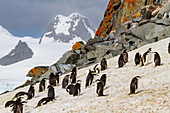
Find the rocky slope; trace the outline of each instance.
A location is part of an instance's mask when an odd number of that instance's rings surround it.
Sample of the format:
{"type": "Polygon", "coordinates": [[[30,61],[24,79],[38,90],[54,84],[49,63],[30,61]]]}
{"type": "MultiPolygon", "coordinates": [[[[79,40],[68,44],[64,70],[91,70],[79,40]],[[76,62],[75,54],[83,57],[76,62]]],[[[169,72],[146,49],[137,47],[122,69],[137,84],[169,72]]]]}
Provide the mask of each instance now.
{"type": "MultiPolygon", "coordinates": [[[[109,4],[108,5],[104,14],[104,17],[97,30],[95,34],[95,36],[102,37],[102,36],[105,37],[111,33],[109,32],[116,30],[119,24],[122,24],[126,22],[132,20],[130,19],[134,18],[136,13],[140,12],[140,9],[143,7],[153,4],[153,0],[110,0],[109,4]]],[[[164,1],[169,1],[167,0],[161,0],[162,4],[163,2],[164,1]]]]}
{"type": "MultiPolygon", "coordinates": [[[[94,65],[78,70],[78,74],[77,79],[82,80],[81,87],[82,90],[80,96],[73,97],[73,96],[68,94],[61,86],[61,81],[65,75],[60,76],[60,85],[55,87],[56,100],[40,107],[34,108],[37,104],[40,99],[47,96],[47,88],[44,92],[38,93],[38,84],[35,85],[35,97],[31,100],[27,101],[29,102],[24,105],[24,113],[39,113],[43,112],[50,113],[60,112],[58,113],[75,112],[92,112],[94,113],[103,112],[158,112],[169,113],[170,97],[170,82],[169,84],[170,79],[169,75],[170,71],[169,69],[170,61],[168,51],[168,45],[170,41],[170,38],[167,38],[151,44],[148,44],[144,46],[130,52],[128,52],[129,56],[129,62],[122,68],[118,68],[117,59],[118,61],[118,56],[115,57],[108,60],[108,66],[107,70],[100,72],[99,76],[95,76],[95,80],[99,78],[103,73],[107,74],[107,80],[104,92],[107,96],[97,97],[95,91],[95,82],[91,86],[85,89],[85,81],[87,74],[86,72],[90,69],[94,67],[94,65]],[[149,65],[141,67],[139,66],[135,66],[134,59],[136,51],[142,54],[150,47],[155,51],[156,51],[160,54],[162,65],[154,68],[153,58],[150,62],[149,65]],[[139,79],[138,85],[137,94],[129,95],[129,87],[131,80],[135,76],[139,76],[143,77],[139,79]]],[[[5,102],[13,98],[16,93],[20,91],[27,91],[29,87],[28,86],[2,95],[0,95],[0,112],[11,112],[11,108],[4,108],[5,102]]],[[[25,97],[23,100],[27,98],[25,97]]]]}
{"type": "Polygon", "coordinates": [[[71,14],[67,17],[66,17],[62,15],[57,15],[50,23],[46,30],[46,31],[40,40],[39,44],[40,43],[43,43],[43,40],[46,38],[50,38],[52,42],[63,42],[68,43],[72,40],[78,38],[79,38],[79,41],[83,40],[83,41],[87,42],[88,39],[94,37],[94,33],[95,31],[93,27],[90,23],[87,18],[77,13],[72,13],[74,14],[71,14]]]}
{"type": "Polygon", "coordinates": [[[21,39],[15,47],[16,48],[12,50],[9,54],[5,56],[0,59],[0,65],[4,66],[19,62],[20,61],[25,60],[31,58],[32,58],[33,54],[34,54],[32,50],[30,49],[26,43],[27,42],[22,42],[21,39]]]}
{"type": "MultiPolygon", "coordinates": [[[[103,58],[105,57],[107,59],[115,56],[120,54],[125,48],[128,52],[129,51],[133,50],[149,43],[155,42],[162,39],[166,38],[170,36],[170,17],[169,19],[170,12],[169,14],[170,6],[170,1],[168,1],[164,3],[163,2],[160,9],[159,5],[161,4],[154,5],[155,4],[144,6],[144,2],[139,0],[139,3],[132,0],[133,1],[127,1],[121,2],[126,6],[122,6],[120,3],[120,7],[116,10],[115,9],[109,7],[113,7],[120,2],[115,2],[111,0],[108,7],[106,11],[106,18],[110,13],[108,12],[113,11],[119,12],[119,10],[125,10],[124,15],[125,16],[120,19],[127,17],[131,20],[126,22],[122,24],[121,23],[118,18],[119,16],[114,17],[116,16],[113,15],[109,17],[108,25],[112,25],[113,26],[117,28],[115,29],[110,29],[107,35],[104,35],[106,33],[105,29],[106,31],[110,27],[104,24],[108,22],[102,22],[100,23],[104,26],[106,26],[100,30],[104,33],[104,34],[101,33],[100,36],[94,36],[96,37],[92,39],[89,39],[85,46],[80,47],[78,50],[74,50],[74,49],[66,52],[54,65],[56,66],[58,70],[62,70],[63,67],[70,67],[70,65],[84,66],[88,66],[90,64],[98,62],[103,58]],[[145,8],[146,8],[146,12],[137,19],[127,16],[129,14],[138,13],[136,14],[141,13],[141,11],[145,8]],[[149,13],[151,7],[154,7],[152,12],[154,12],[153,15],[154,15],[156,11],[158,13],[155,14],[158,15],[148,19],[144,16],[147,11],[148,11],[149,13]],[[134,9],[128,8],[130,6],[134,7],[133,6],[128,4],[135,2],[135,5],[136,4],[134,9]],[[115,23],[110,24],[111,20],[114,20],[115,23]],[[107,36],[104,39],[103,36],[107,36]]],[[[147,2],[150,4],[150,1],[147,2]]],[[[122,12],[118,13],[120,15],[121,13],[122,12]]]]}

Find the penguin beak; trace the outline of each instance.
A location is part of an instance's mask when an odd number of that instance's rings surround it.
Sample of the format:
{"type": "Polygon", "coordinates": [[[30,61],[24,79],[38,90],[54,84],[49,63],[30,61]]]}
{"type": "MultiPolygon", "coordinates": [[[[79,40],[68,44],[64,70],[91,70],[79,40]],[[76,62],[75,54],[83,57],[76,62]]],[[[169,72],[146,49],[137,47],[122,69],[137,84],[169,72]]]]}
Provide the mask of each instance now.
{"type": "Polygon", "coordinates": [[[136,78],[143,78],[140,76],[136,76],[136,78]]]}

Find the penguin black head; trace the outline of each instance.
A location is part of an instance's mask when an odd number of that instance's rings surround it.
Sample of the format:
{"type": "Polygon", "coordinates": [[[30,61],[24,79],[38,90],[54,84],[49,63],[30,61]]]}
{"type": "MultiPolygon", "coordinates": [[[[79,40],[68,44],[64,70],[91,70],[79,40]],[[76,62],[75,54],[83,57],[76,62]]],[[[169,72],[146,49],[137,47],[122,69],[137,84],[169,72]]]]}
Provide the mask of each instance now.
{"type": "Polygon", "coordinates": [[[151,48],[149,48],[148,51],[151,52],[151,48]]]}
{"type": "Polygon", "coordinates": [[[103,73],[102,78],[107,78],[105,73],[104,75],[103,73]]]}
{"type": "Polygon", "coordinates": [[[30,88],[34,88],[33,84],[31,84],[30,88]]]}
{"type": "Polygon", "coordinates": [[[21,97],[18,97],[20,98],[16,98],[18,99],[15,101],[20,102],[21,102],[21,97]]]}
{"type": "Polygon", "coordinates": [[[135,77],[136,79],[141,78],[140,76],[137,76],[135,77]]]}
{"type": "Polygon", "coordinates": [[[83,82],[81,80],[77,80],[77,83],[83,82]]]}
{"type": "Polygon", "coordinates": [[[123,50],[123,53],[126,53],[126,50],[123,50]]]}
{"type": "Polygon", "coordinates": [[[45,79],[47,78],[44,78],[41,80],[45,82],[45,79]]]}

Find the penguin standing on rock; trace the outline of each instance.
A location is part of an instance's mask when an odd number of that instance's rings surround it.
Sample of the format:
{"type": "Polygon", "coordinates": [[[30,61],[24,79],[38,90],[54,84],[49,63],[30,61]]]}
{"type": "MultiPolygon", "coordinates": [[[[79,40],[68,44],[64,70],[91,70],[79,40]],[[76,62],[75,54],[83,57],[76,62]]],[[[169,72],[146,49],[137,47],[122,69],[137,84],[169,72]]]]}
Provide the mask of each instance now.
{"type": "Polygon", "coordinates": [[[133,78],[130,84],[130,91],[129,96],[131,94],[135,94],[135,92],[138,87],[138,78],[142,78],[139,76],[137,76],[133,78]]]}

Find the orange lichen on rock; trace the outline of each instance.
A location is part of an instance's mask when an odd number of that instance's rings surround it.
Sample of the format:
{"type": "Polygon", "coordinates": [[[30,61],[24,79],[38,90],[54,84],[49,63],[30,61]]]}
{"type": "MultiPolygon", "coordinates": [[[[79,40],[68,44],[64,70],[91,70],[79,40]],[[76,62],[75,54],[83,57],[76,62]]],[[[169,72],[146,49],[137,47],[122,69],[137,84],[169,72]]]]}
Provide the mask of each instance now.
{"type": "Polygon", "coordinates": [[[137,19],[143,15],[139,12],[139,13],[136,14],[132,17],[136,19],[137,19]]]}
{"type": "Polygon", "coordinates": [[[72,46],[72,48],[75,52],[76,50],[81,48],[85,46],[85,44],[81,41],[77,42],[72,46]]]}
{"type": "Polygon", "coordinates": [[[41,75],[48,71],[48,66],[39,66],[35,67],[29,71],[27,75],[25,76],[32,77],[36,77],[41,75]]]}
{"type": "MultiPolygon", "coordinates": [[[[120,0],[110,0],[110,1],[107,8],[106,9],[103,20],[102,21],[95,34],[95,36],[102,37],[102,36],[106,37],[111,31],[116,29],[118,24],[121,24],[132,19],[132,18],[141,8],[142,7],[144,6],[145,0],[124,0],[124,3],[121,3],[119,7],[118,6],[119,2],[120,4],[120,0]],[[115,7],[117,7],[116,11],[115,8],[115,7]]],[[[154,2],[152,1],[154,0],[148,0],[147,3],[148,5],[154,2]]],[[[137,14],[136,17],[139,17],[140,15],[141,14],[137,14]]]]}

